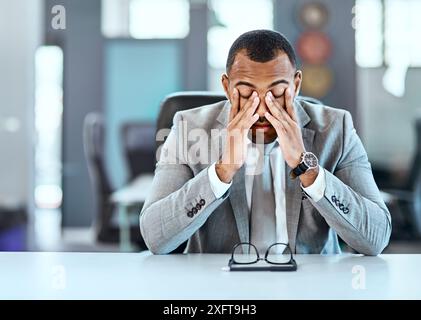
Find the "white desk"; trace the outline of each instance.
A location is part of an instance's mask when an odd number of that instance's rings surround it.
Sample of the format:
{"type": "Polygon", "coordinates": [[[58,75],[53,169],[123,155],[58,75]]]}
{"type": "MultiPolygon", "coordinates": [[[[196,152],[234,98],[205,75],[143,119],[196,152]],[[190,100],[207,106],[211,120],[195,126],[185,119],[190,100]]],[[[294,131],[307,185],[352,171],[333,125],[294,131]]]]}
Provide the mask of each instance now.
{"type": "Polygon", "coordinates": [[[0,299],[176,299],[387,299],[392,298],[421,299],[421,255],[385,255],[378,257],[365,257],[349,255],[335,256],[297,255],[298,271],[285,273],[273,272],[232,272],[222,271],[221,267],[226,266],[229,255],[178,255],[156,256],[146,253],[0,253],[0,299]],[[365,268],[366,276],[366,289],[355,290],[352,285],[354,276],[353,268],[359,265],[365,268]]]}

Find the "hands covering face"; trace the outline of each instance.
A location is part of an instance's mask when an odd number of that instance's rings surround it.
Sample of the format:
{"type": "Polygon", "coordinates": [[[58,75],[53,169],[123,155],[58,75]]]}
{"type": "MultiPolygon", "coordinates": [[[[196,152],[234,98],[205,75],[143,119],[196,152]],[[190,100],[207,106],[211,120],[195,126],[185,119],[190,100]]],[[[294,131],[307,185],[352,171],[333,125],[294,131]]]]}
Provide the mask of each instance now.
{"type": "MultiPolygon", "coordinates": [[[[260,103],[260,99],[256,91],[247,99],[243,106],[240,106],[240,96],[238,90],[234,88],[231,99],[232,104],[227,131],[227,140],[225,144],[225,149],[220,160],[216,166],[216,172],[223,182],[230,182],[237,171],[245,162],[247,154],[247,136],[250,129],[259,118],[259,116],[256,111],[260,103]]],[[[305,150],[300,127],[297,122],[295,111],[293,105],[293,96],[290,88],[286,88],[283,95],[276,99],[270,91],[265,95],[265,103],[267,107],[265,117],[269,121],[276,131],[280,147],[284,158],[289,167],[294,168],[300,163],[301,155],[305,150]]]]}
{"type": "Polygon", "coordinates": [[[277,132],[279,144],[285,160],[290,168],[295,168],[300,162],[301,155],[305,150],[300,127],[298,124],[297,119],[293,105],[293,96],[290,88],[287,88],[284,93],[283,97],[275,99],[272,93],[268,92],[265,97],[265,101],[269,111],[265,113],[266,119],[270,122],[277,132]]]}
{"type": "Polygon", "coordinates": [[[243,107],[240,107],[240,98],[238,90],[234,88],[231,101],[231,108],[227,130],[227,139],[225,144],[225,148],[220,161],[217,163],[216,168],[217,173],[220,179],[225,182],[230,182],[237,171],[245,162],[247,154],[247,135],[252,125],[258,120],[259,116],[256,112],[257,107],[259,106],[260,100],[257,93],[253,93],[247,100],[243,107]]]}

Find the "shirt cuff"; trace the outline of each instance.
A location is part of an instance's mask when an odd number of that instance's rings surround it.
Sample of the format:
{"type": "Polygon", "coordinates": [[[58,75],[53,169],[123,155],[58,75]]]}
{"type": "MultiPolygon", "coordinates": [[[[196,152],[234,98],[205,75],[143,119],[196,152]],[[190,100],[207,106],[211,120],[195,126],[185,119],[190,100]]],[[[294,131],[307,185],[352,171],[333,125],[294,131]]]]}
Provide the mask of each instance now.
{"type": "Polygon", "coordinates": [[[216,168],[215,167],[216,163],[213,163],[208,169],[208,174],[211,188],[216,198],[218,199],[222,197],[230,187],[232,185],[232,181],[229,183],[225,183],[221,181],[216,172],[216,168]]]}
{"type": "Polygon", "coordinates": [[[324,195],[326,187],[325,174],[325,173],[323,168],[319,166],[319,172],[313,184],[305,188],[301,183],[301,187],[305,192],[313,201],[318,202],[324,195]]]}

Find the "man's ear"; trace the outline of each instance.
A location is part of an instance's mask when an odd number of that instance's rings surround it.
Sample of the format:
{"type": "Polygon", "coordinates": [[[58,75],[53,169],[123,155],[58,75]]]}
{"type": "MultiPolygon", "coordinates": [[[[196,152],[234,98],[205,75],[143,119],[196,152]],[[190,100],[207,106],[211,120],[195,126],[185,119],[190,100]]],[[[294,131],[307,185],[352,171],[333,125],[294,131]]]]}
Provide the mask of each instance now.
{"type": "Polygon", "coordinates": [[[227,75],[225,74],[223,74],[221,80],[224,91],[228,100],[231,102],[231,96],[229,90],[229,80],[227,75]]]}
{"type": "Polygon", "coordinates": [[[294,77],[295,93],[295,97],[298,96],[301,88],[302,80],[302,72],[301,70],[297,70],[294,77]]]}

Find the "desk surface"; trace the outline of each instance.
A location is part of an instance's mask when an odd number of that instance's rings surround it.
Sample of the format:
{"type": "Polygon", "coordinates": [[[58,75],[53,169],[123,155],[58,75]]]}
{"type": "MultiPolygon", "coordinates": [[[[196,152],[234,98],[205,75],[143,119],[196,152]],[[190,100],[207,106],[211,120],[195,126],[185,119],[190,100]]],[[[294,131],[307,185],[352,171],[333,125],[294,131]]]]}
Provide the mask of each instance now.
{"type": "Polygon", "coordinates": [[[228,262],[229,255],[178,255],[156,256],[145,253],[0,253],[0,299],[391,299],[421,299],[421,255],[384,255],[377,257],[365,257],[353,255],[322,256],[316,255],[297,255],[298,272],[230,272],[221,270],[228,262]],[[365,288],[356,289],[356,285],[363,283],[358,280],[363,280],[365,271],[365,288]]]}

